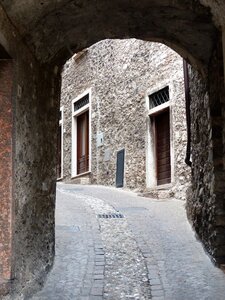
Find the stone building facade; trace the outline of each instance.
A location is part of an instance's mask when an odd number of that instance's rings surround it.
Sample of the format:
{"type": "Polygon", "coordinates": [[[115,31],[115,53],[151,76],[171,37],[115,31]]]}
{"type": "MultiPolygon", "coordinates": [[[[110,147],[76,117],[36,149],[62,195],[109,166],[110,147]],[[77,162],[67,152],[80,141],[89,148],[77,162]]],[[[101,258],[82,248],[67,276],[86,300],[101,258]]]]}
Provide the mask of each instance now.
{"type": "Polygon", "coordinates": [[[190,181],[190,170],[184,161],[187,141],[186,128],[183,65],[182,57],[163,44],[146,42],[134,39],[127,40],[104,40],[73,56],[65,65],[62,73],[61,120],[60,124],[62,141],[62,172],[59,176],[65,181],[70,182],[99,184],[115,186],[116,185],[147,192],[156,197],[163,190],[167,190],[166,196],[175,194],[180,198],[185,199],[185,193],[190,181]],[[89,113],[88,152],[88,167],[79,173],[79,146],[81,142],[79,134],[79,119],[85,111],[89,113]],[[118,181],[122,180],[121,185],[118,185],[118,181]],[[161,131],[166,131],[163,137],[161,131]],[[122,173],[125,178],[120,178],[122,173]]]}

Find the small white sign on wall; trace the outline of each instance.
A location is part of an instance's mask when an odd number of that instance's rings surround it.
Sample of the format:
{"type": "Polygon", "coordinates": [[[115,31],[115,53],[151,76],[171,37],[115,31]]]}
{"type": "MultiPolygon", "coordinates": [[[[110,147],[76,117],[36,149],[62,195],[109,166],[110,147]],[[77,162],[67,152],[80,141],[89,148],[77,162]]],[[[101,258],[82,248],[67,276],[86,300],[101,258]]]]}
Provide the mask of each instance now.
{"type": "Polygon", "coordinates": [[[106,162],[110,161],[111,157],[111,151],[112,153],[111,149],[106,149],[105,151],[104,158],[105,163],[106,162]]]}
{"type": "Polygon", "coordinates": [[[104,142],[104,134],[100,132],[98,133],[97,134],[97,147],[103,146],[104,142]]]}

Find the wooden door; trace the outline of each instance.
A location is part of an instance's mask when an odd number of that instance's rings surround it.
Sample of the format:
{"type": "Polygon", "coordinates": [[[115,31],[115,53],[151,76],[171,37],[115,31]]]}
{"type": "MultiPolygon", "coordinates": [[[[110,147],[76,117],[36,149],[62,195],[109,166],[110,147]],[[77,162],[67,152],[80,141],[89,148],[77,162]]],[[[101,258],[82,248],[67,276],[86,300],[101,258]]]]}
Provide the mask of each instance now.
{"type": "Polygon", "coordinates": [[[89,111],[88,111],[77,117],[77,174],[81,174],[88,171],[89,169],[89,111]]]}
{"type": "Polygon", "coordinates": [[[156,143],[156,155],[157,177],[157,185],[161,185],[163,184],[170,183],[171,181],[171,168],[170,147],[170,123],[169,110],[167,110],[155,117],[155,121],[156,143]]]}
{"type": "Polygon", "coordinates": [[[60,124],[58,128],[57,145],[57,178],[61,178],[62,176],[62,127],[60,124]]]}

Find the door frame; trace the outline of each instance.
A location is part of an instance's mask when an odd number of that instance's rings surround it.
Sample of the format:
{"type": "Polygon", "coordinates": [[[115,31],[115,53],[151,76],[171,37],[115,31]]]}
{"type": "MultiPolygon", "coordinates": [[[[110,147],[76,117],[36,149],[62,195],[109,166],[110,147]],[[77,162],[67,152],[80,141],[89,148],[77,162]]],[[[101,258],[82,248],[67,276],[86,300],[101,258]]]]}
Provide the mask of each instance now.
{"type": "Polygon", "coordinates": [[[155,155],[156,175],[156,182],[157,186],[162,186],[166,184],[171,184],[172,179],[171,170],[171,139],[170,137],[169,143],[170,143],[169,147],[170,153],[170,182],[162,184],[158,184],[159,177],[158,162],[159,151],[158,148],[158,132],[156,124],[157,123],[156,118],[161,115],[167,112],[169,116],[169,135],[171,132],[170,113],[170,108],[168,105],[168,107],[161,110],[157,113],[151,116],[152,120],[153,118],[154,128],[154,137],[155,155]]]}
{"type": "MultiPolygon", "coordinates": [[[[61,172],[60,177],[57,177],[57,180],[59,180],[63,178],[63,165],[64,155],[63,151],[64,149],[63,145],[64,129],[64,106],[62,106],[61,108],[60,106],[60,110],[61,118],[59,120],[59,127],[61,127],[61,137],[60,135],[61,141],[61,172]]],[[[58,166],[57,167],[58,169],[58,166]]]]}
{"type": "Polygon", "coordinates": [[[89,166],[86,165],[87,159],[89,164],[89,110],[87,110],[77,116],[76,115],[77,123],[77,165],[77,175],[80,175],[89,171],[89,166]],[[85,161],[85,170],[86,168],[88,169],[83,172],[79,172],[79,165],[78,163],[81,157],[82,157],[82,153],[81,153],[83,148],[82,146],[83,138],[84,140],[85,145],[84,149],[85,155],[84,153],[85,161]],[[81,134],[79,123],[82,122],[85,124],[84,132],[84,136],[82,136],[82,132],[81,134]],[[79,144],[78,142],[79,140],[79,144]],[[80,154],[80,158],[79,156],[80,154]]]}
{"type": "Polygon", "coordinates": [[[91,108],[92,102],[92,91],[91,87],[72,100],[71,111],[72,109],[72,124],[71,143],[72,147],[71,148],[71,178],[73,178],[87,174],[91,173],[92,153],[92,146],[91,141],[92,135],[91,122],[92,116],[91,111],[92,113],[92,106],[91,108]],[[87,172],[81,174],[77,174],[77,117],[87,111],[89,111],[89,168],[87,172]],[[74,112],[74,103],[78,101],[86,95],[89,95],[89,103],[85,105],[81,108],[78,110],[74,112]]]}
{"type": "Polygon", "coordinates": [[[174,153],[173,120],[173,106],[174,96],[176,93],[174,85],[173,80],[166,80],[155,86],[154,88],[148,89],[145,95],[146,103],[146,188],[160,188],[166,186],[171,186],[174,182],[174,168],[175,170],[174,161],[174,153]],[[169,110],[170,122],[170,150],[171,172],[171,183],[169,184],[157,185],[157,175],[156,156],[155,137],[156,133],[155,131],[154,116],[161,114],[165,110],[169,110]],[[169,93],[170,97],[169,101],[153,108],[149,110],[149,96],[154,93],[159,91],[168,86],[169,88],[169,93]]]}

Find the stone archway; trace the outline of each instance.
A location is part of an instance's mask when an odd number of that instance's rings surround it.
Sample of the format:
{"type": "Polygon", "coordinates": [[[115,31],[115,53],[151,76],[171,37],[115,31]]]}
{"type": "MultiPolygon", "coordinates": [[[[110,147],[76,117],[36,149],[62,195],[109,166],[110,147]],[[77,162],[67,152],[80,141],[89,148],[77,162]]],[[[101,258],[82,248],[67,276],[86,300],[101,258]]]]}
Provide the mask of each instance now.
{"type": "MultiPolygon", "coordinates": [[[[194,201],[190,202],[189,214],[201,238],[211,253],[222,262],[225,256],[224,218],[223,181],[224,172],[222,151],[223,139],[223,107],[224,97],[222,84],[223,74],[218,78],[209,75],[213,69],[219,75],[221,71],[217,69],[221,65],[220,54],[215,53],[217,46],[221,46],[222,29],[224,20],[223,13],[225,6],[222,0],[215,3],[209,0],[194,1],[190,0],[169,0],[115,1],[108,3],[99,0],[94,2],[77,0],[71,1],[65,0],[27,1],[2,0],[0,10],[0,42],[15,61],[15,70],[13,100],[14,106],[13,110],[14,130],[12,187],[13,185],[13,219],[14,227],[11,240],[13,247],[11,251],[13,288],[28,293],[30,287],[38,280],[42,280],[43,276],[53,263],[54,251],[54,206],[56,170],[56,136],[58,121],[60,74],[60,67],[71,54],[105,38],[116,38],[133,37],[141,39],[162,42],[173,48],[199,70],[204,77],[204,92],[209,91],[209,102],[202,93],[200,101],[194,83],[193,90],[197,103],[205,105],[210,122],[209,127],[200,138],[198,152],[202,170],[200,175],[203,191],[199,185],[197,176],[193,189],[194,201]],[[207,134],[212,137],[211,144],[215,152],[210,152],[211,163],[209,168],[205,168],[205,159],[202,149],[207,143],[207,134]],[[211,110],[216,102],[220,108],[215,111],[211,110]],[[213,126],[220,126],[219,133],[213,126]],[[208,205],[195,205],[204,202],[208,205]],[[218,148],[219,156],[216,155],[218,148]],[[210,132],[212,124],[212,135],[210,132]]],[[[195,117],[198,118],[197,107],[195,117]]]]}
{"type": "Polygon", "coordinates": [[[139,39],[164,42],[172,48],[184,56],[188,56],[193,63],[198,63],[201,68],[208,64],[214,44],[216,36],[216,29],[212,21],[212,16],[209,8],[206,8],[197,1],[183,1],[179,0],[173,1],[168,0],[152,1],[143,0],[138,3],[135,1],[114,1],[110,3],[103,1],[91,2],[87,1],[72,1],[64,0],[56,1],[50,0],[41,2],[29,1],[17,2],[16,1],[1,1],[3,6],[9,17],[18,29],[23,39],[34,52],[39,61],[47,63],[52,62],[60,62],[64,61],[74,53],[100,40],[107,38],[117,38],[134,37],[139,39]]]}
{"type": "Polygon", "coordinates": [[[0,225],[1,247],[0,252],[1,286],[0,291],[4,294],[7,290],[8,282],[11,278],[11,263],[12,241],[12,190],[7,187],[11,187],[12,171],[13,167],[12,162],[12,143],[13,137],[12,118],[13,114],[12,109],[12,93],[13,71],[13,64],[12,60],[4,48],[0,45],[0,120],[0,125],[1,129],[0,138],[0,176],[1,180],[0,184],[1,196],[1,203],[0,208],[1,212],[0,225]]]}

